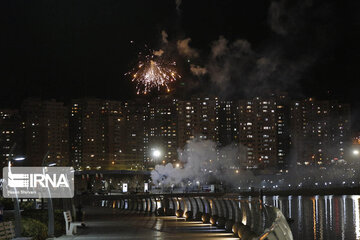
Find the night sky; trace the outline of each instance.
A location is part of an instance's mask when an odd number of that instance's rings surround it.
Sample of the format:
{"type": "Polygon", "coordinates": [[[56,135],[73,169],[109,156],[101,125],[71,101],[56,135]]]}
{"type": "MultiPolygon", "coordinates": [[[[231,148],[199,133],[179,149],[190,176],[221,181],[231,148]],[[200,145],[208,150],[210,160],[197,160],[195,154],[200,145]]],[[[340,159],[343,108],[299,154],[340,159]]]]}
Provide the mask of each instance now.
{"type": "Polygon", "coordinates": [[[269,91],[285,91],[294,97],[315,97],[321,99],[335,98],[352,104],[354,115],[354,122],[358,121],[360,97],[360,46],[360,4],[355,0],[325,0],[280,1],[200,0],[134,0],[130,1],[110,0],[68,0],[34,1],[2,0],[0,4],[1,35],[0,40],[0,54],[2,61],[0,72],[1,84],[0,107],[19,107],[23,99],[29,97],[55,98],[66,102],[72,98],[89,96],[118,100],[131,99],[136,96],[133,83],[123,74],[136,65],[139,51],[144,51],[144,45],[153,50],[163,49],[166,57],[177,61],[177,68],[182,77],[177,86],[173,86],[179,96],[190,96],[194,94],[211,94],[233,99],[248,97],[262,94],[269,91]],[[177,42],[190,37],[189,46],[196,52],[196,56],[184,56],[177,50],[177,42]],[[191,63],[207,70],[206,75],[196,76],[190,72],[191,63]],[[216,46],[220,47],[221,39],[226,43],[226,48],[219,57],[215,55],[216,46]],[[167,32],[167,44],[162,39],[161,31],[167,32]]]}

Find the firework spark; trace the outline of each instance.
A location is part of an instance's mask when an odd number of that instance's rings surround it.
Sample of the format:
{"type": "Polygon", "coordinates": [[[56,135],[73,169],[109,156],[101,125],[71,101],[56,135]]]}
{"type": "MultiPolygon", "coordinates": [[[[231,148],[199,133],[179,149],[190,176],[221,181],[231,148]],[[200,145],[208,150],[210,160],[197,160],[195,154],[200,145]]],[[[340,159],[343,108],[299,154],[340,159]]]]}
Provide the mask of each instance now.
{"type": "Polygon", "coordinates": [[[153,52],[149,55],[146,55],[143,59],[138,62],[138,67],[126,74],[132,76],[132,81],[136,83],[137,94],[146,94],[153,89],[161,90],[162,89],[166,89],[167,92],[171,92],[169,84],[182,77],[175,71],[176,62],[170,62],[166,61],[160,56],[155,55],[153,52]]]}

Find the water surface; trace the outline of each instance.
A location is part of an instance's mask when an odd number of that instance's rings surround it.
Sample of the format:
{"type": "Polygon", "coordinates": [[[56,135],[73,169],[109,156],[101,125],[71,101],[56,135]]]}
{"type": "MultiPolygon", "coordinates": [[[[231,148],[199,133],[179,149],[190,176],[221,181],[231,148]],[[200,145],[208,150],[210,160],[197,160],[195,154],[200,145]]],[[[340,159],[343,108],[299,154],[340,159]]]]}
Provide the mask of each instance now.
{"type": "Polygon", "coordinates": [[[264,198],[265,203],[275,206],[282,210],[282,211],[286,217],[293,219],[293,222],[289,224],[292,230],[293,234],[295,240],[336,240],[340,239],[345,240],[360,240],[360,195],[351,195],[335,196],[331,195],[321,196],[290,196],[286,197],[272,196],[265,196],[264,198]]]}

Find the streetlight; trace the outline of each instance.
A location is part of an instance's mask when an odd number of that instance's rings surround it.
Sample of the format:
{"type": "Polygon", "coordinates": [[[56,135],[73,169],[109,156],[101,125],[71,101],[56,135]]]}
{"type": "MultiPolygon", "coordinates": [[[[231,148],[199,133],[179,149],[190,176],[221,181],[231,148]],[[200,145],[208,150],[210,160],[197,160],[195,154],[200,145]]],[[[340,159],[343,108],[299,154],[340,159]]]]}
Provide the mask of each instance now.
{"type": "MultiPolygon", "coordinates": [[[[19,202],[17,192],[15,187],[15,190],[16,198],[14,198],[14,209],[15,227],[15,237],[17,238],[21,237],[21,216],[19,202]]],[[[11,162],[17,162],[25,160],[25,157],[23,156],[12,157],[14,151],[16,146],[16,143],[14,143],[10,150],[9,154],[8,167],[8,171],[11,172],[11,162]]]]}
{"type": "MultiPolygon", "coordinates": [[[[48,236],[50,237],[54,237],[54,219],[53,204],[49,187],[47,187],[48,193],[49,195],[47,199],[48,217],[48,236]]],[[[43,167],[47,166],[50,167],[58,165],[55,163],[50,163],[46,164],[46,161],[49,154],[49,151],[47,151],[43,158],[42,165],[43,167]]],[[[44,203],[42,197],[42,208],[44,203]]],[[[43,173],[45,174],[44,167],[43,169],[43,173]]]]}
{"type": "Polygon", "coordinates": [[[360,151],[356,149],[354,150],[353,151],[353,155],[358,156],[360,153],[360,151]]]}
{"type": "Polygon", "coordinates": [[[153,157],[156,158],[160,158],[162,154],[160,150],[158,149],[154,149],[152,153],[153,157]]]}

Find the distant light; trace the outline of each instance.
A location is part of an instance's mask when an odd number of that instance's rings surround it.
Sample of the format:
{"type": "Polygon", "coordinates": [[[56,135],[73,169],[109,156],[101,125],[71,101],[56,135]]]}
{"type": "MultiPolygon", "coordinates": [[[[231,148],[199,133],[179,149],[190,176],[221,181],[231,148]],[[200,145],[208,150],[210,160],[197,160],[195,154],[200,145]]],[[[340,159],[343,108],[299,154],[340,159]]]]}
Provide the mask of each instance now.
{"type": "Polygon", "coordinates": [[[58,164],[54,163],[52,163],[48,164],[49,167],[56,166],[58,164]]]}
{"type": "Polygon", "coordinates": [[[180,164],[178,162],[176,165],[176,168],[179,168],[180,166],[180,164]]]}
{"type": "Polygon", "coordinates": [[[153,152],[153,157],[158,158],[161,156],[161,151],[157,149],[156,148],[153,152]]]}
{"type": "Polygon", "coordinates": [[[15,161],[21,161],[25,160],[25,157],[16,157],[12,159],[15,161]]]}
{"type": "Polygon", "coordinates": [[[355,155],[359,155],[360,154],[359,150],[353,150],[353,154],[355,155]]]}

